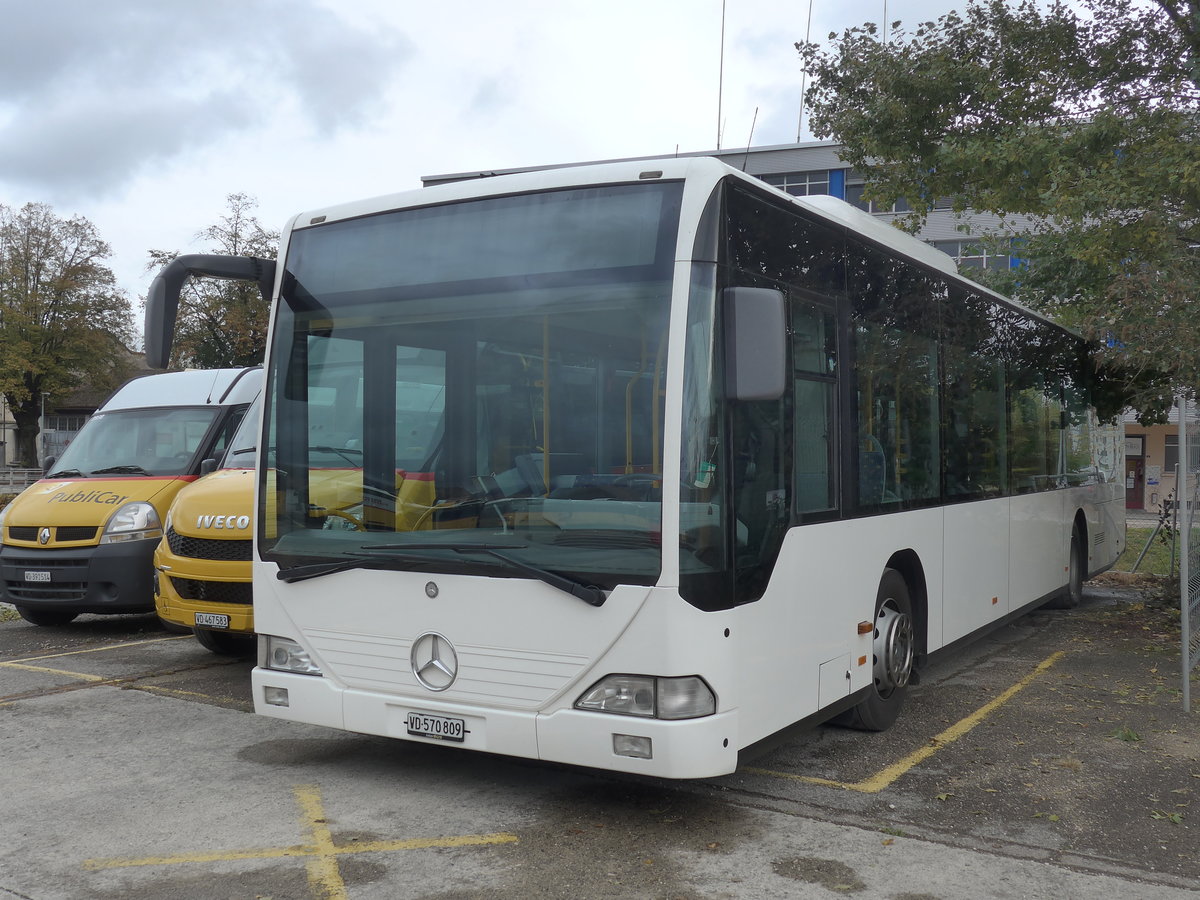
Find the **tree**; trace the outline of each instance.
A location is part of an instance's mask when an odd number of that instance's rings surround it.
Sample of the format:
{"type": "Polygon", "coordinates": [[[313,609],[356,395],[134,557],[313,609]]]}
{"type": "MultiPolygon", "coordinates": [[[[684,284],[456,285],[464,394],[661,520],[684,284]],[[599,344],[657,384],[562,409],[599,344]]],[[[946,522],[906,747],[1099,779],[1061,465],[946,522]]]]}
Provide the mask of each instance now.
{"type": "Polygon", "coordinates": [[[114,275],[102,262],[111,252],[90,221],[82,217],[61,218],[46,204],[28,203],[17,212],[0,204],[0,389],[17,424],[17,459],[28,466],[37,465],[36,443],[44,394],[60,399],[83,385],[106,394],[131,374],[132,360],[128,346],[135,338],[130,306],[123,292],[116,287],[114,275]]]}
{"type": "Polygon", "coordinates": [[[1006,273],[987,273],[998,288],[1107,343],[1107,360],[1122,371],[1126,397],[1149,420],[1160,419],[1176,386],[1200,386],[1200,305],[1195,302],[1200,272],[1200,0],[1078,0],[1082,14],[1057,1],[1044,8],[1033,0],[969,0],[966,8],[906,31],[896,22],[890,41],[882,42],[873,23],[828,36],[832,45],[796,44],[815,87],[809,97],[813,133],[843,142],[845,160],[867,175],[873,199],[887,202],[905,197],[914,210],[904,225],[915,230],[935,205],[949,199],[955,209],[997,213],[1003,218],[999,239],[1027,264],[1006,273]]]}
{"type": "MultiPolygon", "coordinates": [[[[240,281],[192,278],[188,280],[181,295],[170,365],[203,368],[234,367],[262,364],[269,316],[269,303],[263,299],[257,285],[240,281]]],[[[197,252],[275,259],[280,233],[266,230],[252,213],[258,203],[243,192],[226,196],[227,212],[220,220],[197,234],[197,239],[207,241],[207,247],[197,252]]],[[[156,271],[180,254],[174,252],[151,250],[148,268],[156,271]]]]}

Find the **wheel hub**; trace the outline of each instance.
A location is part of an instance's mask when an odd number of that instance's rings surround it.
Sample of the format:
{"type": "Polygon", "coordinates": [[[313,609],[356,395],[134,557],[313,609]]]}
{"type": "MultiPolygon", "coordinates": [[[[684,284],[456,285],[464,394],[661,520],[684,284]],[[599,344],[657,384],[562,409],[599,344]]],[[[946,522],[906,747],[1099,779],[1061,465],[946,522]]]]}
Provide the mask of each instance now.
{"type": "Polygon", "coordinates": [[[907,685],[911,677],[913,658],[913,630],[911,616],[896,609],[890,600],[881,605],[877,618],[873,646],[874,661],[873,674],[877,690],[884,695],[907,685]]]}

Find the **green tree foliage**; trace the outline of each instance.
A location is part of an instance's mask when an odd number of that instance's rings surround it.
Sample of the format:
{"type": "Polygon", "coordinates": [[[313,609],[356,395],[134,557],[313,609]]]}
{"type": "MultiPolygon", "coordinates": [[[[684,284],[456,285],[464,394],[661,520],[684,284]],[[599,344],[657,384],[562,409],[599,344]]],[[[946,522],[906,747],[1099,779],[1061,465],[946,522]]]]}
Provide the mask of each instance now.
{"type": "MultiPolygon", "coordinates": [[[[170,367],[212,368],[257,365],[263,362],[270,306],[262,297],[257,285],[241,281],[188,278],[181,295],[170,367]]],[[[258,203],[244,192],[227,195],[227,212],[217,223],[202,230],[196,237],[206,244],[196,252],[275,259],[280,233],[265,229],[252,213],[258,203]]],[[[149,268],[156,271],[180,254],[174,252],[151,250],[149,268]]]]}
{"type": "Polygon", "coordinates": [[[1133,403],[1149,421],[1162,417],[1174,387],[1200,385],[1200,303],[1196,303],[1200,268],[1200,0],[1080,0],[1075,4],[970,0],[964,9],[906,31],[897,21],[886,44],[872,23],[829,36],[830,45],[796,44],[814,84],[809,100],[813,133],[845,143],[844,159],[868,176],[872,197],[885,203],[905,197],[914,210],[904,224],[915,230],[937,203],[1000,215],[1004,248],[1029,264],[1005,273],[983,273],[998,288],[1108,343],[1108,363],[1122,374],[1121,401],[1133,403]]]}
{"type": "Polygon", "coordinates": [[[60,218],[49,205],[30,202],[17,211],[0,204],[0,388],[17,424],[17,460],[30,466],[37,463],[36,443],[43,392],[59,402],[83,384],[98,393],[108,393],[131,374],[134,362],[128,346],[134,339],[132,311],[123,292],[116,287],[113,272],[101,263],[111,252],[90,221],[82,217],[60,218]]]}

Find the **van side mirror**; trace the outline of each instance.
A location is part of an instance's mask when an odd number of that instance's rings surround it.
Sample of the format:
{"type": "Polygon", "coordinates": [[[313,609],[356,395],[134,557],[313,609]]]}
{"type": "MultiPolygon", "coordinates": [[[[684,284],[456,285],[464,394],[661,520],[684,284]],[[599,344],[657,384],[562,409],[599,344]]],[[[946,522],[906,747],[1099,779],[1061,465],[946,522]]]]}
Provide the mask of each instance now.
{"type": "Polygon", "coordinates": [[[47,456],[43,462],[43,474],[49,473],[57,460],[57,456],[47,456]]]}
{"type": "Polygon", "coordinates": [[[786,385],[786,349],[787,333],[784,296],[780,291],[766,288],[732,287],[723,290],[723,318],[725,357],[725,395],[730,400],[776,400],[783,396],[786,385]]]}
{"type": "Polygon", "coordinates": [[[218,461],[214,458],[205,458],[200,462],[199,475],[202,477],[211,473],[217,469],[218,461]]]}

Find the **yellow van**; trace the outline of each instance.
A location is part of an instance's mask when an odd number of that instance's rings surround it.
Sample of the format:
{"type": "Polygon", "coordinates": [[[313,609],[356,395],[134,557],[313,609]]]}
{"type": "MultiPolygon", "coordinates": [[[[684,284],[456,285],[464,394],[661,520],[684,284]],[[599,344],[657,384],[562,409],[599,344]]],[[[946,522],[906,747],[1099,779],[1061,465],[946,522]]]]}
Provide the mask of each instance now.
{"type": "Polygon", "coordinates": [[[251,578],[253,536],[251,515],[254,503],[254,456],[252,451],[242,458],[227,453],[224,466],[178,492],[168,514],[165,535],[154,553],[156,613],[169,625],[193,630],[200,643],[215,654],[244,655],[254,651],[251,578]]]}
{"type": "Polygon", "coordinates": [[[262,384],[261,367],[167,373],[136,378],[119,389],[87,423],[60,458],[46,460],[46,476],[20,494],[0,514],[0,599],[12,604],[26,621],[44,626],[66,624],[82,613],[137,613],[154,611],[152,557],[163,533],[161,522],[178,491],[198,477],[203,460],[221,456],[262,384]]]}
{"type": "Polygon", "coordinates": [[[252,512],[254,505],[259,409],[257,403],[250,408],[227,447],[220,467],[179,491],[168,513],[165,534],[154,553],[156,612],[168,627],[192,630],[203,647],[217,654],[244,655],[254,652],[251,574],[253,541],[252,512]]]}

